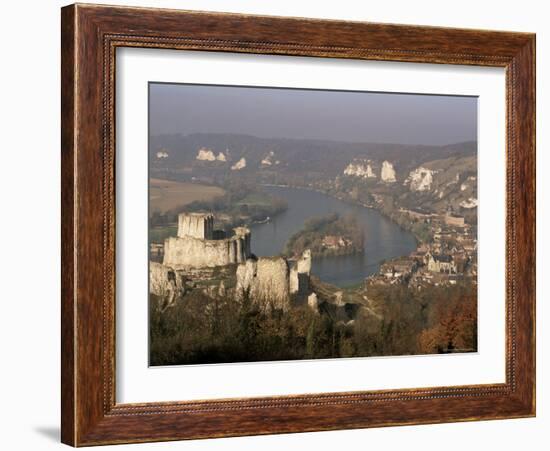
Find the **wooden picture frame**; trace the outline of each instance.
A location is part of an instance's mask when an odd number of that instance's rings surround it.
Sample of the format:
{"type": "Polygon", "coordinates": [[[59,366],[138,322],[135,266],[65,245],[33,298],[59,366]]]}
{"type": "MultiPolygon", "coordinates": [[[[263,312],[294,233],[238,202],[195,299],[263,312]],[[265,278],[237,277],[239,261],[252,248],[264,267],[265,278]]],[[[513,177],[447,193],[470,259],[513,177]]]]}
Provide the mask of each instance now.
{"type": "Polygon", "coordinates": [[[62,347],[62,442],[77,446],[342,429],[430,423],[528,417],[535,415],[535,34],[490,31],[195,12],[156,9],[98,6],[77,4],[62,8],[62,347]],[[115,169],[115,50],[119,47],[138,47],[355,59],[503,67],[506,71],[506,382],[502,384],[461,386],[340,393],[321,393],[312,395],[135,404],[118,404],[115,398],[115,169]]]}

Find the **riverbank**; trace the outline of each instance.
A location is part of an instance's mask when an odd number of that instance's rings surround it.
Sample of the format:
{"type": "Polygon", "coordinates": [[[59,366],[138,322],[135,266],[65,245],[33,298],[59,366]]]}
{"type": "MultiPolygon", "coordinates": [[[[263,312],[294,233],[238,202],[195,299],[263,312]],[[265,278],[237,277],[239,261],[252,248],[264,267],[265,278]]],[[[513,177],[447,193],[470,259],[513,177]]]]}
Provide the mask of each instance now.
{"type": "Polygon", "coordinates": [[[280,199],[268,195],[257,187],[237,182],[220,185],[212,185],[156,179],[151,179],[149,230],[149,243],[162,243],[168,236],[174,236],[177,229],[177,219],[179,214],[185,212],[207,212],[214,213],[217,219],[216,228],[231,234],[234,227],[267,223],[275,216],[286,210],[286,204],[280,199]],[[190,192],[184,195],[181,191],[186,189],[190,192]]]}
{"type": "MultiPolygon", "coordinates": [[[[336,196],[324,190],[314,188],[310,187],[275,184],[263,184],[260,186],[271,187],[275,187],[297,189],[310,191],[319,193],[349,204],[355,206],[359,206],[365,208],[374,210],[380,213],[385,217],[389,219],[398,226],[404,230],[413,234],[418,245],[426,241],[425,239],[416,232],[413,227],[408,227],[402,222],[396,220],[396,216],[393,216],[375,203],[373,204],[369,204],[355,200],[345,196],[336,196]]],[[[395,213],[399,213],[397,209],[395,213]]]]}
{"type": "Polygon", "coordinates": [[[378,272],[380,267],[380,263],[386,260],[409,254],[417,248],[417,242],[414,236],[380,213],[377,209],[369,208],[337,198],[319,190],[301,187],[268,185],[262,187],[271,195],[282,198],[286,201],[289,209],[275,217],[267,224],[252,226],[252,252],[258,256],[281,255],[291,236],[304,229],[306,222],[312,218],[336,214],[342,217],[355,217],[362,230],[364,239],[362,252],[347,253],[343,255],[317,257],[313,259],[312,273],[327,282],[343,288],[360,284],[365,278],[378,272]]]}
{"type": "Polygon", "coordinates": [[[363,230],[354,217],[342,217],[337,214],[327,215],[327,216],[310,218],[304,225],[303,229],[297,232],[291,236],[285,246],[285,254],[290,256],[295,255],[300,255],[306,250],[310,250],[313,258],[341,256],[364,252],[364,234],[363,230]]]}

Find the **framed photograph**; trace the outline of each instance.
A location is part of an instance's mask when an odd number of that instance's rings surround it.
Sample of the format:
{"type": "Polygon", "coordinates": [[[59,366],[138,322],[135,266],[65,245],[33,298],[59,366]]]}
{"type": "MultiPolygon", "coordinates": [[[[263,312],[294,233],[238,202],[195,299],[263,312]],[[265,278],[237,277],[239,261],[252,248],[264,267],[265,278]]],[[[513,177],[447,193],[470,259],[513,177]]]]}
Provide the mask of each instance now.
{"type": "Polygon", "coordinates": [[[77,446],[524,417],[535,416],[535,38],[534,34],[88,5],[62,8],[62,442],[77,446]]]}

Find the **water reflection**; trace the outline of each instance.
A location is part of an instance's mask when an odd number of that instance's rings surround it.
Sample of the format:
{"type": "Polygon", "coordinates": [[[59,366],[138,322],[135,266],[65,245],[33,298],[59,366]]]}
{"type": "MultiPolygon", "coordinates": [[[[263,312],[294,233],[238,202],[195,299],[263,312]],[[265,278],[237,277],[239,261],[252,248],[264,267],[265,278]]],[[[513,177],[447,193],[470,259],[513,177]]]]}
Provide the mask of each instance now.
{"type": "Polygon", "coordinates": [[[382,260],[408,254],[416,248],[416,242],[412,234],[402,229],[375,210],[349,204],[314,191],[283,187],[269,187],[264,189],[268,192],[287,201],[288,209],[265,224],[256,224],[251,227],[252,235],[252,251],[259,256],[267,256],[280,254],[291,235],[302,229],[307,219],[337,213],[341,215],[355,215],[364,228],[364,253],[358,255],[336,256],[313,259],[312,272],[324,281],[341,286],[347,286],[359,283],[367,276],[377,273],[382,260]]]}

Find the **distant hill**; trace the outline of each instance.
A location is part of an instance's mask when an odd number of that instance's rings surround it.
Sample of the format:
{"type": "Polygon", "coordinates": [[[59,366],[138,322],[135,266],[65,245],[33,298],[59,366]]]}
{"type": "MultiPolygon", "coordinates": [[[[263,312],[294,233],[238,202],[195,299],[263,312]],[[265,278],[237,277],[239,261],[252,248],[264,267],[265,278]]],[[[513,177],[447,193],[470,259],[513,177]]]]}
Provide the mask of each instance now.
{"type": "Polygon", "coordinates": [[[425,162],[453,157],[475,156],[477,145],[474,141],[442,146],[428,146],[372,143],[353,143],[305,139],[269,139],[237,134],[192,134],[190,135],[159,135],[150,138],[150,161],[153,168],[165,168],[196,169],[200,171],[231,171],[231,167],[244,158],[247,166],[239,170],[246,172],[254,172],[262,170],[291,173],[315,172],[328,176],[335,176],[342,172],[349,162],[357,158],[366,158],[378,161],[388,160],[392,163],[399,177],[405,177],[411,169],[425,162]],[[209,161],[196,159],[200,149],[211,150],[215,157],[222,153],[226,161],[209,161]]]}
{"type": "Polygon", "coordinates": [[[277,184],[312,187],[340,194],[365,191],[374,195],[391,196],[394,204],[404,208],[417,208],[441,212],[449,208],[466,213],[474,213],[477,205],[477,142],[466,142],[442,146],[429,146],[371,143],[351,143],[321,140],[269,139],[237,134],[193,134],[189,135],[163,135],[150,137],[150,158],[151,176],[182,181],[191,181],[223,186],[227,180],[235,179],[262,184],[277,184]]]}

